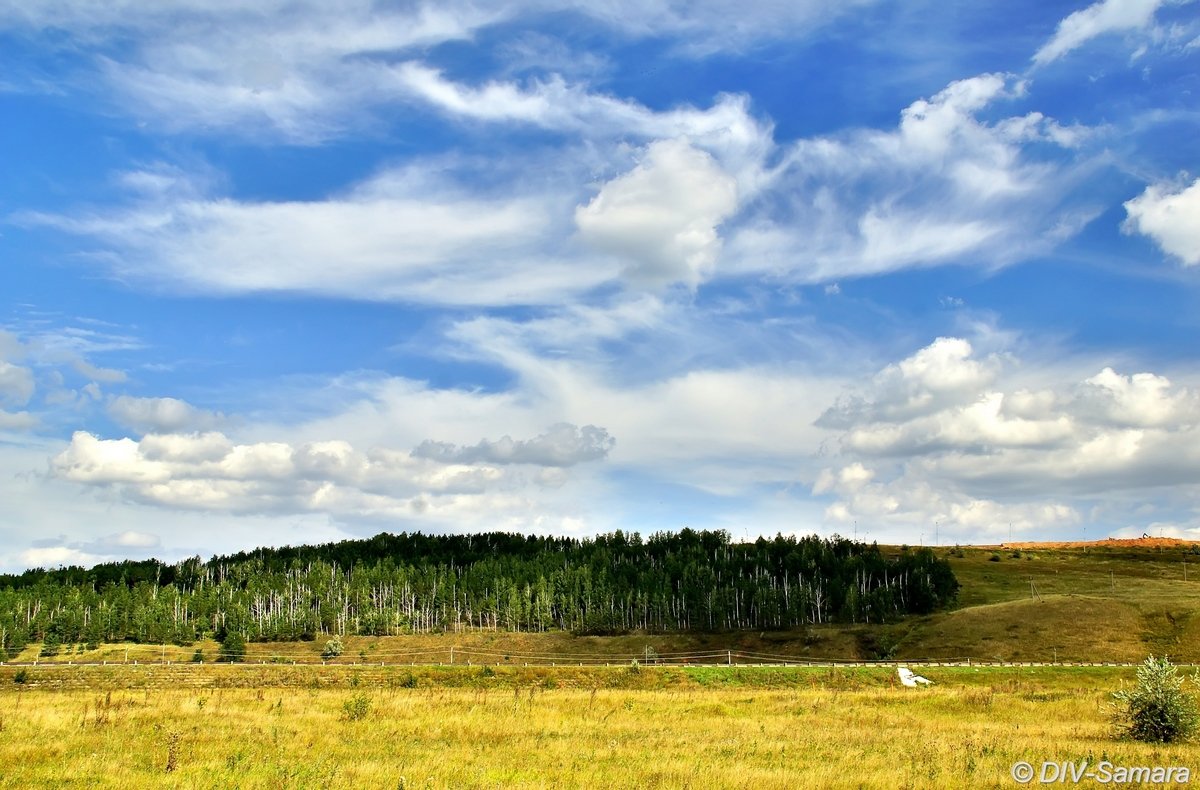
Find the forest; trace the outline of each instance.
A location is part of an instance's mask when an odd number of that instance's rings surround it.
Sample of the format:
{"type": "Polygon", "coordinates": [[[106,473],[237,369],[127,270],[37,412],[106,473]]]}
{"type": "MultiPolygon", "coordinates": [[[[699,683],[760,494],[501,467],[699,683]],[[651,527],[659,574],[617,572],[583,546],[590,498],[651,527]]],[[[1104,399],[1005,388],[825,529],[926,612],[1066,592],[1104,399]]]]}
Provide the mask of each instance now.
{"type": "Polygon", "coordinates": [[[0,576],[0,646],[11,656],[33,641],[50,646],[124,641],[187,644],[208,635],[222,640],[231,630],[251,641],[311,640],[323,635],[383,635],[488,629],[522,631],[565,630],[583,634],[784,629],[826,622],[884,622],[953,605],[959,586],[947,562],[925,547],[890,551],[838,537],[786,537],[734,543],[727,532],[684,529],[676,533],[657,533],[647,538],[621,531],[584,539],[493,533],[469,535],[380,534],[372,538],[311,546],[268,548],[208,559],[194,557],[172,564],[151,560],[49,569],[0,576]]]}

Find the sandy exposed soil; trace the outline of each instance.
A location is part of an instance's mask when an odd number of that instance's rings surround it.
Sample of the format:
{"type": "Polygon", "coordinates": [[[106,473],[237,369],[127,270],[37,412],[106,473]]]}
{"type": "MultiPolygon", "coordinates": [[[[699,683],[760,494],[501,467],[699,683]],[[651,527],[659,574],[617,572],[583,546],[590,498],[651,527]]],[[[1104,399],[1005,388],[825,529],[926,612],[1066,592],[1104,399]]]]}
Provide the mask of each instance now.
{"type": "Polygon", "coordinates": [[[980,548],[1041,549],[1081,548],[1094,547],[1127,548],[1189,548],[1198,542],[1175,538],[1159,537],[1141,537],[1143,538],[1121,539],[1111,538],[1095,541],[1083,541],[1007,542],[1000,544],[991,544],[980,546],[980,548]]]}

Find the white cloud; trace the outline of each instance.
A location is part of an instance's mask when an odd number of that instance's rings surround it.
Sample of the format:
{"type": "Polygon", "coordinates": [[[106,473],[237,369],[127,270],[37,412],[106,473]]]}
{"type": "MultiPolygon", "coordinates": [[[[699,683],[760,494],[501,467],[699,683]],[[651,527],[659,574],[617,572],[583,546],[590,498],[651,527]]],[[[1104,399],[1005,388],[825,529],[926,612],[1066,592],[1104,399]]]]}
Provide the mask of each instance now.
{"type": "MultiPolygon", "coordinates": [[[[243,202],[220,198],[196,198],[188,191],[178,198],[160,197],[115,213],[79,218],[25,214],[21,221],[94,237],[112,246],[112,265],[120,274],[189,290],[222,293],[293,291],[367,299],[458,304],[551,303],[610,279],[616,267],[561,257],[559,249],[567,235],[574,195],[521,193],[521,184],[509,182],[494,195],[471,193],[457,183],[458,176],[436,168],[436,163],[382,173],[345,195],[306,202],[243,202]]],[[[457,163],[464,174],[478,163],[457,163]]]]}
{"type": "Polygon", "coordinates": [[[190,128],[264,132],[298,143],[319,142],[367,120],[363,109],[383,100],[375,74],[381,61],[394,54],[470,37],[475,30],[503,16],[465,4],[392,8],[367,0],[356,0],[333,7],[320,2],[271,0],[257,4],[139,3],[54,2],[33,4],[0,15],[0,26],[36,36],[44,46],[61,46],[90,53],[100,65],[100,75],[79,78],[82,87],[104,84],[116,92],[114,105],[172,129],[190,128]]]}
{"type": "Polygon", "coordinates": [[[12,364],[0,358],[0,402],[19,406],[27,404],[34,394],[35,384],[32,371],[28,368],[12,364]]]}
{"type": "Polygon", "coordinates": [[[1004,75],[986,74],[954,82],[931,98],[915,101],[902,112],[898,128],[890,131],[860,130],[834,137],[804,139],[784,148],[781,163],[764,171],[757,202],[734,224],[723,267],[748,273],[768,272],[803,282],[819,282],[950,262],[989,266],[1001,265],[1053,247],[1077,231],[1093,211],[1067,206],[1076,177],[1069,164],[1053,164],[1032,154],[1034,146],[1061,146],[1064,140],[1057,123],[1037,112],[987,122],[978,117],[985,109],[1020,96],[1004,75]]]}
{"type": "Polygon", "coordinates": [[[183,431],[202,431],[219,427],[227,421],[223,414],[199,409],[184,401],[168,397],[147,398],[122,395],[108,402],[107,412],[118,424],[142,433],[171,433],[183,431]]]}
{"type": "Polygon", "coordinates": [[[507,436],[497,441],[483,440],[473,447],[459,447],[450,443],[430,441],[423,442],[413,452],[414,457],[427,458],[445,463],[531,464],[556,467],[565,467],[605,458],[615,442],[605,429],[590,425],[580,428],[566,422],[551,427],[548,432],[529,440],[514,440],[507,436]]]}
{"type": "Polygon", "coordinates": [[[1177,257],[1187,266],[1200,265],[1200,179],[1196,179],[1190,186],[1176,191],[1168,185],[1160,184],[1148,186],[1142,194],[1124,204],[1128,217],[1123,227],[1128,231],[1137,232],[1149,237],[1166,253],[1177,257]]]}
{"type": "Polygon", "coordinates": [[[1073,13],[1060,22],[1053,37],[1032,57],[1036,64],[1045,64],[1054,61],[1092,39],[1107,33],[1143,29],[1152,25],[1156,11],[1163,4],[1163,0],[1103,0],[1073,13]]]}
{"type": "Polygon", "coordinates": [[[562,102],[553,100],[560,87],[548,79],[545,94],[521,96],[513,87],[496,83],[476,90],[449,85],[428,67],[401,60],[445,42],[467,40],[487,26],[520,18],[528,23],[569,9],[631,36],[668,36],[678,42],[677,51],[735,51],[784,36],[803,37],[839,14],[873,0],[769,3],[733,7],[727,0],[680,5],[672,2],[626,3],[525,2],[487,8],[468,2],[447,2],[398,8],[370,0],[356,0],[333,7],[317,2],[226,3],[219,7],[189,1],[171,3],[125,2],[106,5],[88,2],[48,2],[0,10],[0,27],[32,37],[42,46],[86,52],[99,67],[99,74],[74,77],[78,87],[92,91],[98,83],[116,92],[114,106],[171,129],[229,130],[250,134],[266,133],[296,143],[317,143],[371,123],[373,109],[419,96],[452,111],[492,119],[562,115],[562,102]]]}
{"type": "MultiPolygon", "coordinates": [[[[561,488],[570,478],[560,473],[546,475],[507,464],[563,466],[602,457],[612,442],[601,429],[560,426],[533,440],[488,442],[447,452],[406,453],[379,447],[361,451],[345,440],[235,443],[220,433],[148,435],[136,442],[131,439],[102,439],[85,432],[75,433],[68,447],[53,458],[50,469],[53,478],[116,493],[125,502],[178,509],[237,514],[323,514],[345,523],[384,518],[416,521],[449,529],[467,529],[495,518],[492,524],[529,525],[536,517],[539,491],[561,488]]],[[[140,545],[138,535],[124,535],[125,545],[140,545]]],[[[553,507],[542,514],[552,519],[553,507]]]]}
{"type": "Polygon", "coordinates": [[[90,567],[103,561],[103,557],[65,546],[53,546],[28,549],[19,553],[18,557],[23,566],[29,568],[51,568],[63,566],[76,566],[90,567]]]}
{"type": "Polygon", "coordinates": [[[815,479],[813,494],[837,496],[827,512],[832,521],[875,518],[910,524],[940,522],[965,531],[1005,525],[1068,524],[1081,520],[1090,498],[1103,496],[1111,502],[1146,498],[1148,489],[1194,485],[1200,475],[1200,392],[1153,373],[1119,374],[1109,367],[1081,380],[1064,379],[1062,369],[1052,365],[1017,375],[1018,360],[1006,354],[979,358],[965,339],[942,338],[903,361],[886,367],[863,392],[842,399],[821,417],[820,424],[843,431],[838,442],[847,465],[839,471],[830,467],[815,479]]]}
{"type": "Polygon", "coordinates": [[[633,170],[608,182],[587,205],[578,207],[574,218],[584,241],[617,256],[625,264],[624,275],[635,283],[657,286],[681,281],[693,287],[709,277],[720,254],[721,240],[716,227],[737,209],[737,183],[716,164],[712,157],[681,140],[658,141],[648,146],[644,158],[633,170]]]}
{"type": "Polygon", "coordinates": [[[0,409],[0,430],[26,430],[34,428],[38,426],[39,422],[38,418],[26,411],[16,412],[10,412],[0,409]]]}

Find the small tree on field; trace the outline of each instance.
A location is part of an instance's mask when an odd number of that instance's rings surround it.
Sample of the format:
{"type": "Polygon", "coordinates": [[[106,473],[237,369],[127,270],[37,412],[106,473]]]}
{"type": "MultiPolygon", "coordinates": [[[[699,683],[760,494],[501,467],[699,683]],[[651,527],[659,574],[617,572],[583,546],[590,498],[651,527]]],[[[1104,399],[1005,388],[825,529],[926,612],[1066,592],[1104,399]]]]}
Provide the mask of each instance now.
{"type": "Polygon", "coordinates": [[[246,645],[244,637],[237,630],[229,630],[222,641],[218,656],[218,661],[227,662],[240,662],[246,657],[246,645]]]}
{"type": "Polygon", "coordinates": [[[326,642],[322,655],[324,659],[334,658],[341,655],[344,651],[344,646],[340,636],[335,636],[326,642]]]}
{"type": "Polygon", "coordinates": [[[1183,690],[1184,679],[1178,675],[1177,668],[1165,657],[1158,659],[1151,655],[1137,670],[1137,685],[1131,689],[1124,689],[1114,693],[1113,716],[1118,736],[1146,742],[1167,743],[1189,739],[1196,731],[1200,718],[1195,699],[1183,690]]]}
{"type": "Polygon", "coordinates": [[[52,657],[58,655],[62,645],[61,638],[56,630],[50,630],[45,635],[39,655],[43,657],[52,657]]]}

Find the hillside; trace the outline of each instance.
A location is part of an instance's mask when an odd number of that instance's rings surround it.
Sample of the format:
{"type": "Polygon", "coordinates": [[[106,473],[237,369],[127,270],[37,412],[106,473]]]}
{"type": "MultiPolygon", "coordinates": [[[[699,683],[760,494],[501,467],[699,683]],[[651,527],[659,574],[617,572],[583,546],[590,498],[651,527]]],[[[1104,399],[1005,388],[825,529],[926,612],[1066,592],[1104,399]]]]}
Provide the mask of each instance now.
{"type": "MultiPolygon", "coordinates": [[[[394,636],[347,635],[341,662],[419,662],[530,663],[622,662],[654,655],[665,661],[693,656],[702,661],[719,661],[725,651],[751,656],[805,659],[972,659],[982,661],[1138,661],[1150,653],[1167,654],[1180,661],[1200,662],[1200,547],[1189,543],[1155,539],[1074,544],[1025,544],[1010,546],[936,548],[937,559],[946,561],[961,585],[956,608],[902,618],[890,623],[824,623],[782,628],[652,633],[635,629],[616,635],[583,635],[556,629],[529,633],[488,627],[394,636]]],[[[89,650],[82,644],[40,661],[189,661],[198,650],[210,662],[217,656],[218,644],[210,635],[185,646],[101,642],[89,650]]],[[[274,662],[319,661],[324,638],[311,641],[250,642],[246,660],[274,662]]],[[[11,659],[29,662],[38,656],[39,645],[32,644],[11,659]]],[[[896,547],[880,547],[881,555],[895,557],[907,553],[896,547]]]]}

